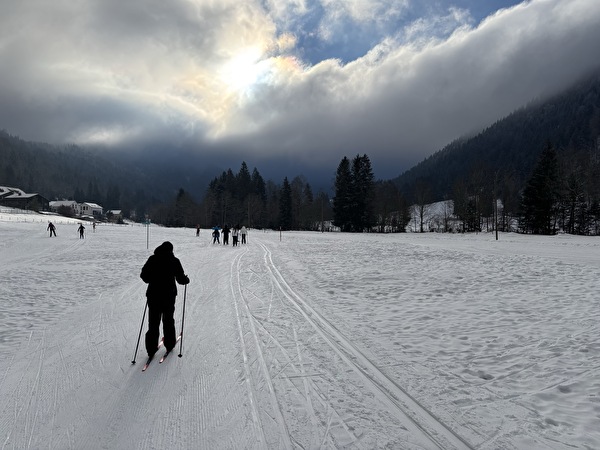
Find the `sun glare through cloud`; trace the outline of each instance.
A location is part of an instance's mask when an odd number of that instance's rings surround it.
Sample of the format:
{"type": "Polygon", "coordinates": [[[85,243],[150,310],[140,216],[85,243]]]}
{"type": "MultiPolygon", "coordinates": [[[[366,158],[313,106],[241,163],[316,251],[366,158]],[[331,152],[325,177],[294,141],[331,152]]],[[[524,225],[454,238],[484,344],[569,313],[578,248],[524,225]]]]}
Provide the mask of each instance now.
{"type": "Polygon", "coordinates": [[[237,92],[246,90],[259,80],[260,76],[265,71],[264,64],[261,64],[261,58],[263,54],[261,50],[255,47],[251,47],[244,50],[235,55],[228,63],[224,65],[219,74],[222,80],[228,87],[232,91],[237,92]]]}

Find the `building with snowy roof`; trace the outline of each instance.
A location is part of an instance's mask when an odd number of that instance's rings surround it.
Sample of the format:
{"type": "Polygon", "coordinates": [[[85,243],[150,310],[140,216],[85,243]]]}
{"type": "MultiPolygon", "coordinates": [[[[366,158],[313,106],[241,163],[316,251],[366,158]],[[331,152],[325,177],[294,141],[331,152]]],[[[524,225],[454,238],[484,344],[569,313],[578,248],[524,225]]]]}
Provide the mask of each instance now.
{"type": "Polygon", "coordinates": [[[27,193],[18,188],[0,186],[0,205],[13,208],[36,211],[45,210],[49,210],[49,200],[37,193],[27,193]]]}

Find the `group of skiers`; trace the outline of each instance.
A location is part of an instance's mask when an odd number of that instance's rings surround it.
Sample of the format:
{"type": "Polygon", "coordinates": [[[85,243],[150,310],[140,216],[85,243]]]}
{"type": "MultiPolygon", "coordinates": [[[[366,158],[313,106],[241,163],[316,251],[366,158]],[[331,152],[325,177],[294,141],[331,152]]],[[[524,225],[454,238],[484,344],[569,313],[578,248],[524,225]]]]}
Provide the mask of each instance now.
{"type": "Polygon", "coordinates": [[[231,230],[226,224],[220,232],[218,227],[214,227],[212,235],[213,239],[213,244],[218,243],[220,244],[220,236],[222,233],[223,241],[223,245],[229,245],[229,236],[231,233],[233,241],[231,245],[236,246],[240,243],[239,238],[241,235],[241,244],[247,244],[247,228],[244,226],[240,227],[235,225],[231,230]]]}
{"type": "MultiPolygon", "coordinates": [[[[148,286],[146,293],[148,312],[148,330],[145,336],[145,344],[149,359],[158,351],[161,320],[163,325],[163,343],[168,352],[173,349],[177,341],[174,318],[175,306],[175,300],[177,295],[176,282],[186,286],[190,281],[188,277],[184,272],[180,260],[173,255],[173,246],[168,240],[156,248],[143,267],[140,276],[148,286]]],[[[50,221],[47,227],[51,237],[56,237],[56,226],[50,221]]],[[[85,227],[80,223],[77,229],[80,239],[84,238],[85,227]]],[[[95,223],[93,227],[95,232],[95,223]]]]}
{"type": "MultiPolygon", "coordinates": [[[[55,237],[57,236],[56,231],[56,226],[51,222],[49,222],[47,227],[47,231],[49,231],[49,237],[55,237]]],[[[78,227],[77,230],[80,239],[84,239],[84,236],[85,228],[81,222],[78,227]]],[[[94,222],[93,227],[93,228],[95,232],[96,225],[94,222]]]]}
{"type": "MultiPolygon", "coordinates": [[[[155,249],[153,254],[147,260],[142,269],[140,276],[143,281],[148,284],[146,292],[148,315],[148,330],[145,335],[145,347],[150,361],[158,350],[161,321],[163,329],[163,341],[166,351],[170,352],[174,347],[177,341],[174,318],[175,304],[177,293],[176,283],[186,285],[190,283],[190,279],[185,273],[180,260],[174,255],[172,242],[165,241],[155,249]]],[[[218,227],[214,227],[212,233],[213,243],[220,243],[219,239],[222,233],[224,245],[228,245],[230,233],[233,239],[233,246],[237,246],[241,235],[241,244],[247,244],[247,227],[234,226],[231,230],[226,224],[221,231],[218,227]]],[[[196,235],[201,234],[199,225],[196,229],[196,235]]]]}
{"type": "MultiPolygon", "coordinates": [[[[187,285],[190,281],[183,268],[179,259],[174,256],[172,243],[167,241],[156,248],[143,266],[140,276],[144,282],[148,284],[146,292],[148,312],[148,330],[145,336],[145,346],[150,360],[158,349],[161,321],[163,325],[163,343],[168,353],[173,349],[177,341],[174,317],[176,296],[177,296],[176,282],[182,285],[187,285]]],[[[50,221],[47,227],[51,237],[56,237],[56,226],[50,221]]],[[[81,240],[84,238],[85,227],[80,223],[77,231],[81,240]]],[[[242,235],[245,243],[246,227],[242,227],[244,231],[242,235]]],[[[237,245],[237,232],[234,236],[234,245],[237,245]]],[[[95,232],[95,223],[93,227],[95,232]]]]}
{"type": "MultiPolygon", "coordinates": [[[[175,304],[177,293],[176,283],[186,285],[190,283],[190,279],[185,273],[180,260],[174,256],[172,242],[166,241],[155,249],[144,265],[141,272],[140,277],[148,286],[146,293],[148,313],[148,330],[145,335],[145,347],[150,361],[159,348],[160,325],[162,320],[163,332],[163,341],[166,351],[170,352],[174,347],[177,341],[174,318],[175,304]]],[[[222,232],[224,246],[228,245],[230,233],[233,239],[233,246],[237,246],[239,236],[241,236],[241,244],[247,244],[247,228],[236,226],[230,229],[226,224],[220,232],[219,227],[213,227],[213,243],[220,243],[219,238],[222,232]]],[[[196,229],[196,235],[199,236],[200,228],[199,225],[196,229]]]]}
{"type": "MultiPolygon", "coordinates": [[[[149,285],[146,291],[148,314],[148,330],[145,336],[145,346],[150,360],[158,350],[161,321],[163,325],[163,343],[168,353],[173,349],[177,341],[174,318],[175,304],[177,293],[176,282],[182,285],[186,285],[191,281],[185,273],[179,259],[174,256],[172,242],[165,241],[159,246],[154,251],[143,266],[140,276],[143,281],[149,285]]],[[[229,236],[231,233],[233,240],[233,246],[237,246],[241,235],[241,244],[247,244],[247,227],[234,226],[231,230],[226,224],[220,232],[219,227],[213,227],[213,243],[220,243],[219,239],[222,232],[224,246],[229,244],[229,236]]],[[[50,221],[47,228],[51,237],[56,235],[56,226],[50,221]]],[[[80,240],[84,238],[85,227],[80,223],[78,229],[80,240]]],[[[199,236],[200,226],[196,230],[196,235],[199,236]]]]}

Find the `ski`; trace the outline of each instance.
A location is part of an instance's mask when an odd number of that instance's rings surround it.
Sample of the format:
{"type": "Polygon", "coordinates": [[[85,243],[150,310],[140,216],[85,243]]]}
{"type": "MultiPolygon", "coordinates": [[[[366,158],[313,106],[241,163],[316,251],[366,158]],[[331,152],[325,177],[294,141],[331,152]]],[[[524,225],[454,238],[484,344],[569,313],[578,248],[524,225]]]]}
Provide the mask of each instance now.
{"type": "MultiPolygon", "coordinates": [[[[150,364],[154,357],[154,355],[153,355],[149,357],[145,365],[143,366],[142,371],[143,372],[145,372],[150,364]]],[[[161,339],[158,345],[157,350],[158,351],[163,344],[164,342],[164,338],[161,338],[161,339]]]]}
{"type": "MultiPolygon", "coordinates": [[[[170,351],[166,351],[164,355],[163,355],[159,361],[159,363],[163,363],[164,361],[172,350],[172,348],[170,351]]],[[[177,344],[181,338],[181,334],[177,337],[176,342],[177,344]]]]}
{"type": "Polygon", "coordinates": [[[143,366],[142,371],[143,372],[145,372],[150,364],[154,356],[154,355],[151,357],[149,357],[145,365],[143,366]]]}
{"type": "Polygon", "coordinates": [[[163,363],[165,359],[166,359],[170,352],[171,351],[167,351],[161,358],[159,361],[159,363],[163,363]]]}

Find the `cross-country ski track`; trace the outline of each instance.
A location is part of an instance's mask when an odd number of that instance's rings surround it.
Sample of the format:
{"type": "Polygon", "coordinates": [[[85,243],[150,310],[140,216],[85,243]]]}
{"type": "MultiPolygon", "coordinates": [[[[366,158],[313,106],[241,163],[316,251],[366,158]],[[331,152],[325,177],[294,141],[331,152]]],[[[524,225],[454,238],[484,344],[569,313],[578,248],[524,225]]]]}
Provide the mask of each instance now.
{"type": "MultiPolygon", "coordinates": [[[[393,337],[386,315],[400,331],[437,315],[423,303],[438,296],[435,281],[419,302],[414,301],[418,287],[383,277],[380,283],[397,283],[396,291],[385,292],[378,287],[376,266],[360,273],[361,282],[349,283],[339,268],[345,254],[360,258],[367,246],[359,244],[353,250],[337,249],[351,239],[377,246],[372,256],[387,252],[388,243],[377,244],[373,237],[288,233],[253,231],[247,245],[213,245],[206,229],[197,238],[190,229],[101,226],[85,239],[61,238],[66,226],[58,227],[59,238],[50,238],[31,223],[12,229],[2,249],[5,266],[5,292],[18,292],[18,303],[5,317],[9,326],[0,343],[0,398],[4,399],[0,419],[0,449],[374,449],[466,449],[521,448],[532,412],[524,397],[501,387],[541,364],[553,364],[557,356],[550,353],[544,361],[507,366],[508,370],[493,377],[482,371],[470,379],[471,370],[457,370],[442,350],[428,355],[410,350],[413,342],[393,337]],[[142,266],[155,247],[165,240],[170,240],[191,281],[186,289],[179,285],[175,317],[179,332],[185,291],[185,321],[182,342],[162,364],[163,347],[145,372],[144,325],[138,353],[134,353],[145,305],[145,285],[138,276],[142,266]],[[371,290],[353,290],[360,283],[372,284],[371,290]]],[[[441,240],[397,246],[400,261],[419,261],[415,256],[436,253],[441,240]]],[[[465,262],[465,253],[477,257],[479,250],[465,247],[442,252],[446,265],[465,262]]],[[[542,394],[555,386],[567,393],[564,381],[548,380],[542,394]]],[[[434,325],[420,330],[423,339],[438,332],[434,325]]],[[[579,341],[586,336],[585,327],[568,335],[579,341]]],[[[393,276],[412,278],[410,266],[393,276]]],[[[457,338],[460,346],[468,343],[465,328],[457,338]]],[[[498,354],[502,358],[511,357],[513,346],[498,354]]],[[[598,372],[593,362],[581,374],[598,372]]],[[[550,439],[531,448],[546,448],[550,439]]]]}

